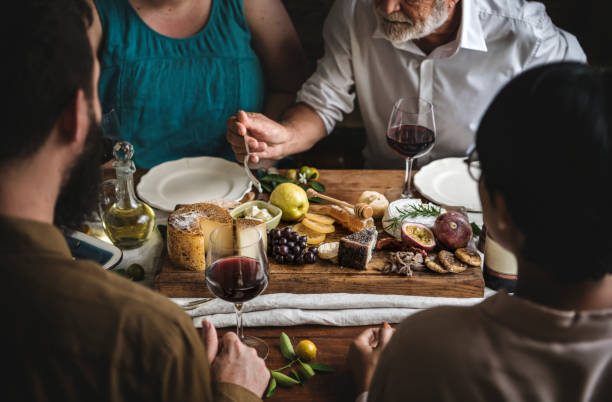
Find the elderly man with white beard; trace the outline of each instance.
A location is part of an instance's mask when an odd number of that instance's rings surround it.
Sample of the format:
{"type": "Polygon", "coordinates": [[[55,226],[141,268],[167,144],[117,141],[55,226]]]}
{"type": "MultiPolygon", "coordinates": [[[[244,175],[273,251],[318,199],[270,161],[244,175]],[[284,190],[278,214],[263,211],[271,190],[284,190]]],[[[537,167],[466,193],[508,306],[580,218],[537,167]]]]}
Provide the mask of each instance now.
{"type": "Polygon", "coordinates": [[[535,65],[564,60],[586,62],[586,57],[575,37],[555,26],[540,3],[521,0],[336,0],[325,22],[323,33],[325,52],[315,72],[303,85],[294,104],[283,115],[278,123],[260,114],[239,112],[228,120],[227,138],[240,162],[246,156],[245,136],[250,148],[250,162],[265,166],[290,155],[305,151],[329,134],[344,115],[352,111],[357,96],[367,136],[364,154],[366,168],[402,168],[405,160],[393,152],[385,140],[388,117],[397,98],[418,97],[433,103],[437,136],[433,150],[418,161],[422,164],[433,159],[464,155],[474,140],[474,135],[482,114],[497,91],[515,75],[535,65]]]}

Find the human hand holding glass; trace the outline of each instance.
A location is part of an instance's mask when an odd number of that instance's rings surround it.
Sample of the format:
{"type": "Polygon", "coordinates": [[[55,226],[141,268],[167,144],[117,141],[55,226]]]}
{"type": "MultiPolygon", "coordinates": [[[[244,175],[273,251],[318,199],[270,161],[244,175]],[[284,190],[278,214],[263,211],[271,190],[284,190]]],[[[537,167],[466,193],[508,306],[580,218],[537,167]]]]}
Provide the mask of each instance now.
{"type": "Polygon", "coordinates": [[[389,119],[386,136],[387,142],[392,149],[406,160],[405,177],[404,184],[400,193],[399,189],[395,188],[388,191],[388,199],[393,200],[399,198],[414,198],[414,193],[411,187],[411,173],[413,160],[426,154],[435,146],[436,132],[433,105],[429,102],[420,98],[399,98],[394,105],[389,119]]]}
{"type": "Polygon", "coordinates": [[[243,304],[261,294],[268,285],[269,269],[264,240],[260,232],[255,228],[246,228],[239,232],[235,239],[232,225],[218,227],[211,233],[208,249],[206,275],[206,283],[211,292],[221,299],[233,303],[236,311],[237,327],[237,335],[243,343],[255,349],[260,357],[266,358],[269,350],[267,344],[261,339],[251,336],[244,336],[243,332],[242,313],[243,304]]]}

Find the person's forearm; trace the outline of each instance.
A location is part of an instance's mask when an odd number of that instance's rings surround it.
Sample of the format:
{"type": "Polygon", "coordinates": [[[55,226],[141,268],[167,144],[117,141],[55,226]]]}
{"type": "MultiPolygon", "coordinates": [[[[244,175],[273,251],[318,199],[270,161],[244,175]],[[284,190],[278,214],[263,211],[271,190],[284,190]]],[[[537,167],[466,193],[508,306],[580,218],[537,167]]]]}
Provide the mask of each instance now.
{"type": "Polygon", "coordinates": [[[263,114],[269,118],[273,120],[278,121],[286,110],[295,103],[296,96],[295,92],[278,91],[274,91],[267,95],[264,107],[263,114]]]}
{"type": "Polygon", "coordinates": [[[290,141],[287,141],[283,150],[284,157],[305,151],[309,149],[326,136],[327,132],[323,121],[315,111],[304,103],[298,103],[289,108],[282,116],[279,122],[282,125],[289,131],[291,137],[290,141]]]}

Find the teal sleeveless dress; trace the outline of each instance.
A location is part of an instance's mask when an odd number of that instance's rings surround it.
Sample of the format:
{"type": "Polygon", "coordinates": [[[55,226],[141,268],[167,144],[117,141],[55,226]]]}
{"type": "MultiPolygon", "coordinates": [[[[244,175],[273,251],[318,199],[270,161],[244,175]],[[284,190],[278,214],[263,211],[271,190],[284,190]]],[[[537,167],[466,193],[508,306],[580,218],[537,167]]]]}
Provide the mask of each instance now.
{"type": "Polygon", "coordinates": [[[244,14],[241,0],[213,0],[208,23],[199,33],[185,39],[174,39],[155,32],[142,20],[127,0],[94,0],[104,29],[99,52],[101,68],[99,88],[103,114],[115,109],[119,120],[123,139],[134,145],[136,166],[147,169],[165,161],[194,156],[216,156],[235,161],[234,155],[225,137],[227,118],[239,110],[262,112],[265,92],[263,72],[257,56],[250,45],[251,36],[244,14]]]}

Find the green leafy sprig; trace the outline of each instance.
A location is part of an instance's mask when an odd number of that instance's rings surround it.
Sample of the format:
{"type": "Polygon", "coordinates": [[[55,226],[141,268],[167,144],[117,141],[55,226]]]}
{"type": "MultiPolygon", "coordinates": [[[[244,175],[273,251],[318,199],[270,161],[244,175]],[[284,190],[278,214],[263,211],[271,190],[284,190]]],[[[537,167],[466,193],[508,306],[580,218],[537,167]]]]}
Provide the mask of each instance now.
{"type": "MultiPolygon", "coordinates": [[[[297,180],[293,180],[281,175],[277,174],[265,174],[259,177],[259,181],[260,181],[263,189],[268,192],[271,193],[278,184],[289,182],[298,185],[306,189],[309,187],[313,188],[316,191],[321,193],[326,191],[326,187],[322,183],[318,181],[308,181],[306,185],[297,180]]],[[[322,201],[314,200],[314,202],[320,202],[322,201]]]]}
{"type": "Polygon", "coordinates": [[[318,372],[327,373],[336,371],[331,366],[321,363],[307,363],[303,361],[296,355],[290,339],[283,331],[280,336],[280,350],[283,357],[290,362],[279,368],[270,371],[271,377],[268,387],[265,394],[265,398],[268,398],[274,394],[275,390],[278,385],[289,388],[298,385],[303,385],[308,379],[312,377],[318,372]],[[290,375],[285,374],[280,371],[290,369],[290,375]],[[295,370],[294,366],[299,369],[295,370]]]}
{"type": "Polygon", "coordinates": [[[398,212],[399,216],[385,220],[385,222],[389,222],[389,224],[383,228],[386,230],[396,231],[404,220],[408,218],[413,218],[418,216],[435,217],[439,216],[441,213],[441,208],[431,204],[412,204],[407,207],[402,209],[397,206],[396,211],[398,212]]]}

